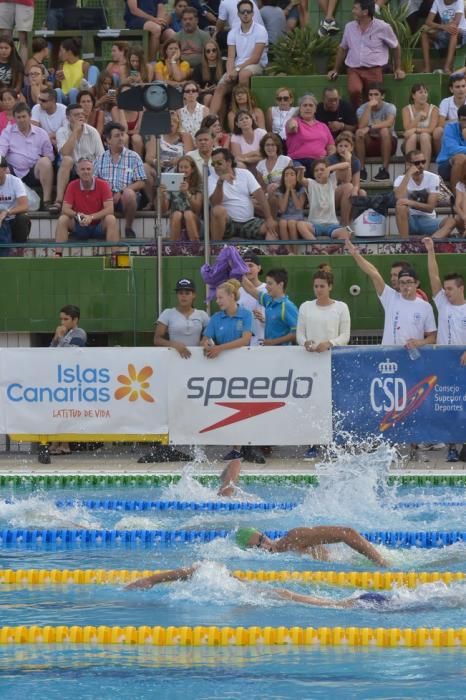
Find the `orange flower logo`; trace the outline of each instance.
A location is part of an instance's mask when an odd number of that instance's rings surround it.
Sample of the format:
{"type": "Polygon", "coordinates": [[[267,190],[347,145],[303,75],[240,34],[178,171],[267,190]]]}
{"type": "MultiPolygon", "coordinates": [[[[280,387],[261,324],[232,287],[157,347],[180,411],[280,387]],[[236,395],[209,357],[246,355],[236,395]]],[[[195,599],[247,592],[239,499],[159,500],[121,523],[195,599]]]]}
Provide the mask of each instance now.
{"type": "Polygon", "coordinates": [[[124,386],[116,389],[114,396],[117,401],[127,397],[130,402],[134,402],[140,397],[147,402],[154,402],[154,398],[146,391],[150,386],[148,379],[152,376],[153,372],[152,368],[148,366],[143,367],[138,373],[133,364],[128,364],[128,375],[118,374],[117,381],[124,386]]]}

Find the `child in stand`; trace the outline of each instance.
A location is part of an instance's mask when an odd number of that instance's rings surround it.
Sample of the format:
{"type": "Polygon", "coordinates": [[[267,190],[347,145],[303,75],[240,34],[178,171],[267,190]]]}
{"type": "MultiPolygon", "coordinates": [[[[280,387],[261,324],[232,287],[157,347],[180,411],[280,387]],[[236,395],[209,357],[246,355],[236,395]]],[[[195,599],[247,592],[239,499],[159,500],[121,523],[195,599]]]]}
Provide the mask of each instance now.
{"type": "Polygon", "coordinates": [[[10,88],[6,88],[0,91],[0,105],[1,109],[0,114],[0,133],[10,124],[14,124],[15,120],[13,116],[13,109],[18,100],[18,96],[15,90],[10,88]]]}
{"type": "Polygon", "coordinates": [[[312,167],[312,172],[314,179],[303,179],[303,184],[307,189],[309,204],[309,212],[308,219],[315,237],[328,236],[333,239],[343,240],[351,237],[351,232],[340,224],[336,215],[335,198],[335,193],[337,186],[336,172],[345,170],[349,172],[351,166],[348,160],[329,166],[324,158],[314,159],[312,167]]]}
{"type": "MultiPolygon", "coordinates": [[[[278,198],[279,220],[279,235],[281,240],[297,240],[299,236],[306,240],[314,240],[315,238],[311,226],[305,219],[303,210],[306,202],[306,191],[299,178],[298,169],[292,166],[287,166],[282,173],[280,184],[277,191],[278,198]]],[[[298,246],[287,246],[288,254],[295,254],[301,250],[298,246]]]]}
{"type": "Polygon", "coordinates": [[[170,213],[170,222],[171,240],[177,241],[181,239],[181,231],[185,228],[189,241],[198,241],[200,232],[200,216],[202,208],[202,197],[201,178],[194,160],[188,156],[183,156],[177,161],[176,172],[184,174],[185,178],[181,184],[179,192],[168,192],[165,186],[161,185],[162,199],[162,213],[170,213]]]}

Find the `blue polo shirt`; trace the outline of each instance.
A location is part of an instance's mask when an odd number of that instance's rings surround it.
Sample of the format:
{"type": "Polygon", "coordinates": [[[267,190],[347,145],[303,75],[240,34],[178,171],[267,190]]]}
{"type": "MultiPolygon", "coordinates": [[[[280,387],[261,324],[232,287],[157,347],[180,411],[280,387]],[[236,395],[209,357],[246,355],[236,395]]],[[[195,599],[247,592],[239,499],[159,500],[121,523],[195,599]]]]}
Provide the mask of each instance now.
{"type": "MultiPolygon", "coordinates": [[[[295,304],[285,295],[278,299],[273,299],[267,292],[262,292],[259,297],[259,302],[265,309],[265,339],[275,339],[296,331],[298,314],[298,310],[295,304]]],[[[289,342],[282,345],[291,345],[289,342]]]]}
{"type": "Polygon", "coordinates": [[[241,338],[244,332],[252,332],[252,323],[253,319],[251,311],[238,305],[235,313],[232,317],[222,310],[214,314],[210,319],[204,332],[204,336],[213,339],[216,345],[221,345],[241,338]]]}

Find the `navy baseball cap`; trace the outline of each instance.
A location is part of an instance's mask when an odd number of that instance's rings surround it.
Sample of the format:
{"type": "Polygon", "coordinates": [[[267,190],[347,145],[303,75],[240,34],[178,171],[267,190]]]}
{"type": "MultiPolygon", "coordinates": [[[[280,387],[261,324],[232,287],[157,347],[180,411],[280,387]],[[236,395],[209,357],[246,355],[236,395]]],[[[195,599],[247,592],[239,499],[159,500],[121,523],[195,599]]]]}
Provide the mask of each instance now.
{"type": "Polygon", "coordinates": [[[183,278],[177,281],[175,290],[176,292],[185,290],[188,291],[195,291],[195,285],[193,281],[187,278],[183,278]]]}

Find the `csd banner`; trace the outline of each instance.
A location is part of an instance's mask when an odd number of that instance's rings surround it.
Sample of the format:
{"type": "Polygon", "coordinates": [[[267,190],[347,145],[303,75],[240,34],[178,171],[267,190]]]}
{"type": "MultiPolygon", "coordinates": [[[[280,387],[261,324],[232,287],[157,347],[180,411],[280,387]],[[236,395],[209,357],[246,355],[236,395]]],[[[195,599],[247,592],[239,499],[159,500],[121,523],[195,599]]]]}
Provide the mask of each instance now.
{"type": "Polygon", "coordinates": [[[302,348],[290,347],[271,348],[257,347],[226,352],[211,360],[205,358],[201,349],[193,349],[191,360],[183,360],[176,352],[169,352],[169,396],[168,400],[170,437],[172,443],[213,444],[282,444],[328,443],[332,439],[331,410],[330,353],[307,353],[302,348]]]}
{"type": "Polygon", "coordinates": [[[167,409],[167,381],[168,351],[159,351],[149,348],[132,348],[58,349],[60,348],[0,350],[0,432],[5,433],[53,433],[114,434],[162,434],[168,432],[167,409]]]}
{"type": "Polygon", "coordinates": [[[466,438],[466,367],[460,365],[460,359],[465,347],[446,347],[420,348],[420,359],[411,360],[406,349],[386,346],[378,348],[344,348],[332,354],[332,373],[334,424],[334,430],[345,430],[361,435],[380,435],[386,440],[396,442],[463,442],[466,438]]]}

